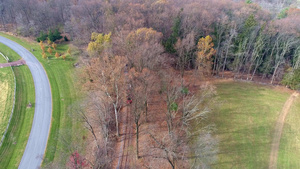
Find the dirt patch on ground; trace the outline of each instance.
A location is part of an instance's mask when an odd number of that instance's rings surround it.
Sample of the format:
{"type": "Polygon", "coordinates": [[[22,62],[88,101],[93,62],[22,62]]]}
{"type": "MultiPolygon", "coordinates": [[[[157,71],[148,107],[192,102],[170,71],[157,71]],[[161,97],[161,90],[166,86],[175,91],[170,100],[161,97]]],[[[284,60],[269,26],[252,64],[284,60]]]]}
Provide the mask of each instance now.
{"type": "Polygon", "coordinates": [[[284,124],[285,119],[289,111],[292,104],[296,97],[298,97],[299,93],[298,92],[294,92],[289,98],[284,105],[284,106],[282,110],[276,123],[272,144],[270,156],[269,167],[269,169],[276,169],[277,167],[277,162],[279,146],[281,137],[284,124]]]}

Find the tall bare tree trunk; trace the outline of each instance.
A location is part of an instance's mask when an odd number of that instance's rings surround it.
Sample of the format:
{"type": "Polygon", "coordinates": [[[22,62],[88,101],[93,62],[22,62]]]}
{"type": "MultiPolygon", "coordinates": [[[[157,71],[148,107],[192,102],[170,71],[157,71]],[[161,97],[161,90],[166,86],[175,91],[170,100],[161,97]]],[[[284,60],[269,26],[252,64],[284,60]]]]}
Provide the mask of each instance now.
{"type": "Polygon", "coordinates": [[[276,66],[272,76],[271,82],[270,82],[272,85],[275,78],[275,76],[277,72],[278,66],[279,68],[279,62],[276,66]]]}
{"type": "Polygon", "coordinates": [[[116,122],[116,134],[119,138],[119,128],[118,117],[118,113],[116,105],[114,103],[115,120],[116,122]]]}
{"type": "Polygon", "coordinates": [[[137,121],[136,126],[136,158],[139,159],[139,124],[137,121]]]}

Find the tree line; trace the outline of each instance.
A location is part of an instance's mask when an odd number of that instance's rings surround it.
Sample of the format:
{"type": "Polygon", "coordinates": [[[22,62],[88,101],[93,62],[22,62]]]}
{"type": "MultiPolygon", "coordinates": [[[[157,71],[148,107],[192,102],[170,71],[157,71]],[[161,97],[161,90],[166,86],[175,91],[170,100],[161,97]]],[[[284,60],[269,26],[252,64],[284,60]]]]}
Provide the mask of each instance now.
{"type": "Polygon", "coordinates": [[[260,75],[263,79],[268,78],[271,83],[281,81],[285,74],[289,75],[283,83],[292,87],[291,83],[285,83],[298,68],[299,48],[299,10],[296,5],[297,1],[275,1],[271,3],[264,1],[246,1],[234,2],[230,0],[219,1],[197,0],[174,1],[160,0],[150,0],[146,1],[134,0],[121,1],[115,0],[106,1],[102,0],[52,0],[48,1],[34,0],[0,0],[2,29],[13,31],[24,36],[45,37],[49,29],[58,30],[69,35],[76,45],[88,45],[92,32],[107,33],[112,32],[114,36],[121,33],[125,35],[139,28],[152,28],[156,31],[162,33],[161,42],[165,48],[164,52],[171,54],[178,69],[192,69],[196,67],[196,44],[200,38],[210,35],[216,48],[216,53],[212,58],[213,62],[212,69],[213,75],[223,76],[223,72],[228,70],[234,72],[234,77],[239,78],[241,74],[247,74],[246,80],[252,80],[255,75],[260,75]],[[269,11],[271,5],[275,10],[269,11]]]}

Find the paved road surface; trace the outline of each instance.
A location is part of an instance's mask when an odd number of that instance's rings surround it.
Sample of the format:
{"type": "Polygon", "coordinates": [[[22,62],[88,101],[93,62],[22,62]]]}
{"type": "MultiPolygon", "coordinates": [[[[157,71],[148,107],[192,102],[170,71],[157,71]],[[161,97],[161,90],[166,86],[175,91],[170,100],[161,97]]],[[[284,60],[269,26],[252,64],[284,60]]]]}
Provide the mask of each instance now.
{"type": "Polygon", "coordinates": [[[20,164],[18,169],[34,169],[38,168],[41,164],[44,154],[46,147],[49,133],[50,129],[50,125],[52,113],[52,102],[51,91],[49,81],[46,73],[43,67],[35,57],[30,52],[20,45],[4,37],[0,36],[0,42],[6,45],[12,49],[20,55],[26,62],[32,74],[34,82],[35,88],[35,101],[34,105],[35,107],[35,112],[32,126],[28,142],[20,164]]]}

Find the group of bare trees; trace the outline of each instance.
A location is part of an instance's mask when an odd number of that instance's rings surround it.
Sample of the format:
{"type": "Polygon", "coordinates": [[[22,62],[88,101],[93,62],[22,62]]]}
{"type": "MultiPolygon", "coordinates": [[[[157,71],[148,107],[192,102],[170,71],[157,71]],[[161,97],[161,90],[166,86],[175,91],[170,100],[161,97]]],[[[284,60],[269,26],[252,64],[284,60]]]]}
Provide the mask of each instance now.
{"type": "MultiPolygon", "coordinates": [[[[188,160],[202,157],[190,147],[189,142],[199,133],[192,127],[205,118],[210,110],[211,105],[206,103],[211,103],[214,96],[214,90],[210,85],[202,88],[194,92],[189,91],[183,78],[183,73],[180,77],[174,72],[170,71],[171,68],[168,62],[168,58],[164,53],[164,48],[161,43],[162,34],[150,28],[141,28],[129,32],[123,31],[113,34],[99,34],[93,33],[88,48],[89,57],[82,57],[82,62],[84,67],[80,74],[82,86],[87,96],[85,100],[79,105],[80,109],[76,110],[79,118],[84,124],[93,139],[95,146],[95,154],[94,161],[89,163],[94,167],[99,166],[103,168],[110,167],[109,163],[114,159],[115,152],[113,148],[114,144],[119,136],[120,122],[120,116],[124,111],[124,107],[128,107],[127,109],[130,117],[134,122],[127,127],[134,127],[135,149],[136,158],[145,157],[149,154],[149,162],[142,165],[147,165],[151,166],[151,162],[161,158],[165,163],[169,163],[172,168],[176,168],[189,165],[188,160]],[[166,125],[159,125],[149,129],[145,126],[152,126],[156,121],[162,119],[166,125]],[[149,153],[139,149],[144,146],[151,147],[149,153]],[[155,99],[160,101],[155,104],[155,99]],[[161,132],[153,132],[154,129],[161,132]],[[153,111],[157,108],[160,111],[153,111]],[[139,137],[143,137],[142,142],[139,137]]],[[[188,44],[187,50],[191,50],[194,36],[191,34],[187,36],[189,42],[183,41],[182,45],[178,41],[178,46],[183,46],[188,44]]],[[[202,142],[201,145],[205,145],[210,146],[212,156],[216,155],[217,144],[206,143],[202,142]]],[[[209,165],[213,160],[205,162],[197,162],[197,165],[209,165]]],[[[201,51],[198,44],[201,57],[205,57],[207,51],[201,51]]],[[[184,52],[186,51],[185,47],[182,47],[184,52]]],[[[210,133],[208,130],[202,132],[210,133]]]]}

